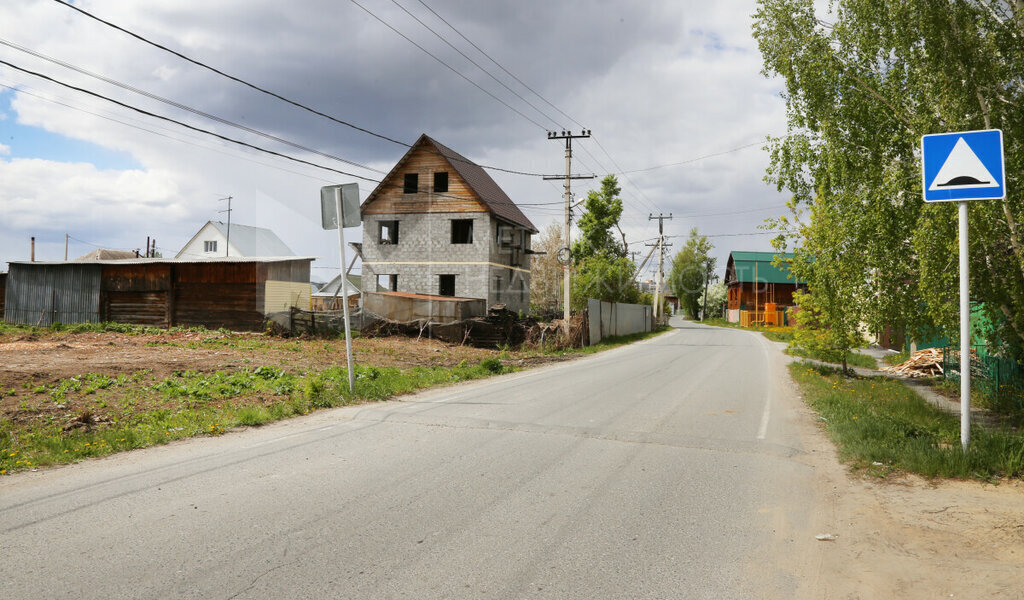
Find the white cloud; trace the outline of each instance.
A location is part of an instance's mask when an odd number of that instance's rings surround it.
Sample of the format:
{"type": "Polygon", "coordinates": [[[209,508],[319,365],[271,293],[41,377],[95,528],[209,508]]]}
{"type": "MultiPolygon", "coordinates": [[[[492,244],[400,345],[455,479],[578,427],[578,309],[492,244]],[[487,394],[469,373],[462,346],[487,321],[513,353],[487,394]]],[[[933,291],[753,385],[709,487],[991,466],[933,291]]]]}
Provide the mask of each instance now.
{"type": "MultiPolygon", "coordinates": [[[[784,132],[785,120],[777,83],[761,77],[761,60],[749,32],[754,0],[718,2],[640,0],[595,6],[591,1],[510,1],[477,3],[437,0],[431,6],[539,93],[594,132],[595,139],[577,144],[573,170],[603,173],[616,169],[601,145],[622,169],[639,169],[720,152],[784,132]]],[[[139,0],[114,3],[86,1],[77,6],[239,76],[351,122],[409,143],[424,131],[477,162],[533,172],[560,173],[564,168],[562,146],[546,139],[544,127],[576,126],[477,54],[471,54],[554,119],[550,121],[490,80],[390,3],[369,1],[365,5],[476,82],[543,125],[532,125],[440,65],[351,4],[322,0],[286,5],[268,0],[139,0]]],[[[0,161],[0,261],[25,258],[29,234],[57,235],[74,228],[82,239],[113,246],[138,247],[152,234],[168,252],[179,248],[204,221],[224,217],[219,197],[234,195],[232,221],[274,228],[297,253],[324,256],[315,266],[337,265],[335,234],[319,231],[316,202],[318,186],[352,179],[238,148],[2,68],[0,82],[21,84],[96,116],[24,95],[13,96],[11,113],[18,122],[129,153],[140,167],[127,172],[101,171],[90,165],[18,160],[0,161]]],[[[386,171],[403,155],[404,148],[305,113],[163,53],[48,0],[34,0],[12,6],[0,23],[0,36],[75,65],[249,126],[386,171]]],[[[675,213],[665,231],[684,235],[693,224],[710,233],[754,232],[764,212],[712,217],[682,216],[754,208],[784,201],[762,181],[767,158],[757,146],[690,164],[621,176],[627,209],[624,226],[630,239],[646,239],[657,233],[648,213],[675,213]]],[[[2,47],[0,54],[14,62],[156,112],[293,155],[293,150],[219,125],[2,47]]],[[[495,172],[494,177],[513,198],[524,203],[561,202],[561,184],[495,172]]],[[[766,237],[715,239],[720,251],[767,248],[766,237]]],[[[523,208],[539,228],[560,217],[560,204],[523,208]]],[[[415,3],[402,3],[470,54],[460,38],[415,3]]],[[[307,159],[366,176],[374,173],[313,155],[307,159]]],[[[573,182],[578,200],[600,180],[573,182]]],[[[3,140],[16,156],[18,141],[3,140]]]]}
{"type": "Polygon", "coordinates": [[[0,155],[6,156],[10,155],[10,146],[4,145],[5,144],[0,144],[0,155]]]}

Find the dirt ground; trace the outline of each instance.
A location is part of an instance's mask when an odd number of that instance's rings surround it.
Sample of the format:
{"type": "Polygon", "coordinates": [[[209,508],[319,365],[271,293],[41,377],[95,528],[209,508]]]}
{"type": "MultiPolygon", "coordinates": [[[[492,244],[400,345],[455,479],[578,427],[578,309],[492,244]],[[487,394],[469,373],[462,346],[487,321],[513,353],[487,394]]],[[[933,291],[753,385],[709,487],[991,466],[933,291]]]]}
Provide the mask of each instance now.
{"type": "MultiPolygon", "coordinates": [[[[83,410],[90,399],[71,394],[61,406],[55,406],[46,394],[31,391],[42,386],[51,386],[64,379],[92,372],[109,376],[141,374],[141,384],[150,384],[165,378],[177,371],[228,372],[270,365],[296,373],[346,365],[344,340],[292,339],[269,336],[257,333],[181,332],[152,335],[131,335],[111,332],[85,333],[48,332],[43,334],[13,333],[0,334],[0,416],[14,420],[25,418],[25,406],[31,406],[36,416],[43,407],[46,413],[63,412],[70,421],[83,410]]],[[[453,366],[464,360],[473,365],[486,358],[499,357],[510,366],[526,366],[567,359],[572,357],[540,356],[518,352],[507,352],[446,344],[437,340],[390,337],[386,338],[357,338],[352,342],[355,364],[382,367],[453,366]]]]}
{"type": "Polygon", "coordinates": [[[865,600],[885,598],[930,599],[1024,599],[1024,481],[928,481],[916,476],[903,476],[882,480],[850,473],[838,461],[835,448],[818,422],[816,414],[796,399],[803,416],[804,439],[809,452],[801,458],[816,470],[818,504],[811,524],[788,528],[784,535],[801,536],[800,550],[787,558],[793,572],[802,573],[798,598],[865,600]],[[818,534],[833,534],[834,541],[816,541],[818,534]]]}

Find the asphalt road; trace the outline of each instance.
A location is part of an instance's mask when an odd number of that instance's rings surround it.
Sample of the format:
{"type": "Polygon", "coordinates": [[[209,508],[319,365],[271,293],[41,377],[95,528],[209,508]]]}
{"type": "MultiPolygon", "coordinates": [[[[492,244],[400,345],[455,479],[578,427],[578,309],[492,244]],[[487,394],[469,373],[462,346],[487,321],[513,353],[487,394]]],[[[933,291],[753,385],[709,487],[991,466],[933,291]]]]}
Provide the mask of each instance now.
{"type": "Polygon", "coordinates": [[[260,428],[0,479],[0,598],[791,598],[801,572],[785,561],[814,504],[813,470],[803,462],[797,414],[779,350],[757,334],[675,322],[677,329],[651,340],[571,362],[375,404],[331,410],[260,428]]]}

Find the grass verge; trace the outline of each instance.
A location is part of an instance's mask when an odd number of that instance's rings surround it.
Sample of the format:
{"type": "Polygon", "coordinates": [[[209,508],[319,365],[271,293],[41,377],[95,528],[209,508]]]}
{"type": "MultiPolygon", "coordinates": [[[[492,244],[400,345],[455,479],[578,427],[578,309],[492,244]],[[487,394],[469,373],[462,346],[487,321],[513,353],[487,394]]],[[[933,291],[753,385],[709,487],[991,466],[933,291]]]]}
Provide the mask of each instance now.
{"type": "Polygon", "coordinates": [[[881,476],[896,472],[909,472],[928,477],[992,479],[1024,477],[1024,433],[1009,430],[993,431],[978,427],[972,428],[969,452],[962,452],[959,439],[960,425],[958,417],[936,408],[898,381],[882,378],[843,378],[836,369],[803,363],[792,363],[789,368],[792,376],[799,386],[805,402],[818,413],[832,439],[837,445],[841,459],[855,469],[881,476]]]}
{"type": "MultiPolygon", "coordinates": [[[[501,361],[515,358],[506,350],[472,364],[465,360],[454,366],[379,367],[357,366],[355,370],[355,392],[348,392],[348,371],[340,366],[291,374],[280,367],[267,365],[235,371],[196,372],[185,369],[154,381],[143,372],[113,376],[87,372],[30,390],[40,398],[43,406],[23,401],[24,412],[40,418],[0,420],[0,475],[33,468],[62,464],[196,436],[217,435],[239,426],[257,426],[324,408],[382,400],[406,393],[519,370],[501,361]],[[62,408],[71,393],[91,399],[72,422],[47,414],[48,408],[62,408]]],[[[592,347],[563,350],[519,350],[515,356],[592,354],[662,334],[666,329],[608,339],[592,347]]]]}
{"type": "MultiPolygon", "coordinates": [[[[792,356],[817,360],[834,364],[841,364],[832,354],[820,354],[805,348],[791,346],[786,349],[786,353],[792,356]]],[[[873,357],[855,352],[851,352],[847,354],[847,365],[851,367],[859,367],[869,369],[877,369],[877,362],[873,357]]]]}

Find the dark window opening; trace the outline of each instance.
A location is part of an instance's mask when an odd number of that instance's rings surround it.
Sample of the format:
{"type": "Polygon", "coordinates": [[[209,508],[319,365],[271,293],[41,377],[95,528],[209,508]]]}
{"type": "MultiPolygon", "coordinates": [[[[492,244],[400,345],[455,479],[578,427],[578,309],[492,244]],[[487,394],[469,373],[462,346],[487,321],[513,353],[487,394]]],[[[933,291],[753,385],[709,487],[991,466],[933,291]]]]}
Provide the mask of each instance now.
{"type": "Polygon", "coordinates": [[[379,221],[379,243],[384,244],[397,245],[399,240],[399,221],[395,220],[390,221],[379,221]]]}
{"type": "Polygon", "coordinates": [[[383,290],[398,291],[398,274],[377,274],[377,290],[383,290]]]}
{"type": "Polygon", "coordinates": [[[217,252],[217,241],[204,241],[204,252],[217,252]]]}
{"type": "Polygon", "coordinates": [[[451,244],[469,244],[473,243],[473,219],[460,219],[451,221],[451,244]]]}
{"type": "Polygon", "coordinates": [[[408,173],[404,175],[404,184],[403,193],[410,194],[417,193],[418,189],[418,174],[414,173],[408,173]]]}
{"type": "Polygon", "coordinates": [[[449,188],[448,183],[448,172],[434,172],[434,192],[447,192],[449,188]]]}
{"type": "Polygon", "coordinates": [[[494,282],[496,298],[496,302],[499,303],[501,302],[501,295],[502,279],[500,275],[494,277],[494,282]]]}
{"type": "Polygon", "coordinates": [[[455,297],[455,274],[443,274],[438,276],[439,280],[438,293],[441,296],[455,297]]]}

